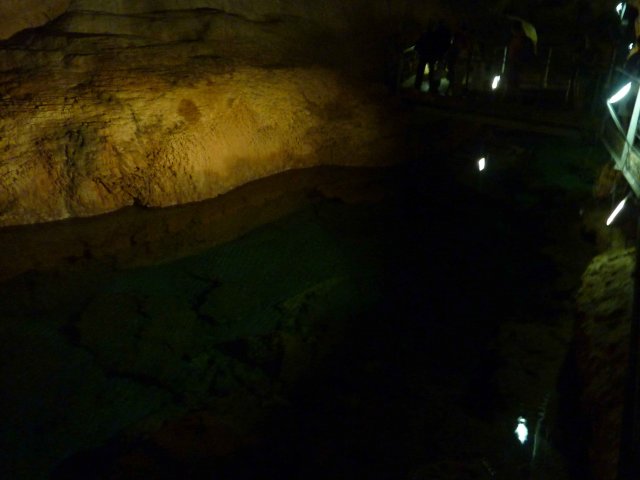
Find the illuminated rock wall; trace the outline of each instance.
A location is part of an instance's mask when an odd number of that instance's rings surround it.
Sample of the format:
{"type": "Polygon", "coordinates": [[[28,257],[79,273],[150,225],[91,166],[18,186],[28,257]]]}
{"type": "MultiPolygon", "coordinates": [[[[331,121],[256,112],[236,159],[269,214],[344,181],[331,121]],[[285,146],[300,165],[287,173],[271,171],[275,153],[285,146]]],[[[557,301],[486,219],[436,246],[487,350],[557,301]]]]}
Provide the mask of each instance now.
{"type": "Polygon", "coordinates": [[[319,68],[285,68],[268,70],[245,66],[224,67],[213,64],[192,66],[195,72],[178,68],[162,72],[117,71],[76,78],[66,73],[25,79],[11,91],[0,122],[3,149],[0,176],[2,214],[0,220],[3,225],[38,222],[103,213],[136,203],[147,206],[165,206],[211,198],[252,180],[285,170],[325,164],[354,165],[380,165],[389,161],[389,128],[383,123],[383,110],[333,72],[319,68]]]}
{"type": "Polygon", "coordinates": [[[73,2],[68,12],[37,31],[21,32],[0,49],[0,226],[41,222],[106,213],[127,205],[166,206],[214,197],[249,181],[289,169],[325,165],[379,166],[399,159],[394,157],[397,121],[390,120],[383,89],[374,86],[381,78],[368,77],[356,64],[371,64],[355,52],[363,45],[344,36],[357,12],[350,7],[274,2],[101,2],[86,0],[73,2]]]}

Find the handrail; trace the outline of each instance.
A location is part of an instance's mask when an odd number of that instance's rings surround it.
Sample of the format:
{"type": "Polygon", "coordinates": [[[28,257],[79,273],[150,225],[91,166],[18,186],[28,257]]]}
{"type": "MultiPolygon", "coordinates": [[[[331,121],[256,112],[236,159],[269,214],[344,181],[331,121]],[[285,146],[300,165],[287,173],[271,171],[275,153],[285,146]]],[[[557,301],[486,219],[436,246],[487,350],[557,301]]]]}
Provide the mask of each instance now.
{"type": "MultiPolygon", "coordinates": [[[[636,261],[634,275],[633,304],[630,323],[629,342],[629,351],[624,406],[620,436],[620,448],[618,470],[618,480],[637,480],[640,476],[640,218],[639,216],[636,237],[636,261]]],[[[621,163],[620,168],[636,196],[640,196],[639,177],[633,173],[640,171],[640,166],[634,169],[633,158],[640,165],[640,156],[634,145],[638,129],[638,122],[640,115],[640,78],[618,67],[617,71],[632,81],[638,89],[635,99],[633,110],[627,131],[622,126],[609,101],[607,101],[608,110],[616,126],[617,132],[623,135],[622,152],[618,155],[604,137],[604,128],[601,134],[603,142],[609,151],[616,164],[621,163]]]]}

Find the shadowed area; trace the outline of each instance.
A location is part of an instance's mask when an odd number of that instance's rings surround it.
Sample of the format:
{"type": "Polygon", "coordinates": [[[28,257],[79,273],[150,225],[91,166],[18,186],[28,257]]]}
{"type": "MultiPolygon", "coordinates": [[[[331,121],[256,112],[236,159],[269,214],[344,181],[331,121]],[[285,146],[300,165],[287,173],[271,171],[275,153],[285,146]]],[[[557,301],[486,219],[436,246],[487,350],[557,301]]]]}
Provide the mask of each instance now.
{"type": "MultiPolygon", "coordinates": [[[[620,452],[630,451],[621,431],[632,294],[634,204],[632,200],[609,228],[604,221],[627,185],[600,144],[601,116],[623,74],[615,68],[638,60],[635,7],[604,2],[420,1],[176,0],[1,2],[0,13],[0,477],[15,479],[376,479],[432,480],[503,479],[608,480],[615,477],[620,452]]],[[[622,96],[611,109],[625,124],[637,117],[622,96]]]]}
{"type": "MultiPolygon", "coordinates": [[[[18,434],[25,443],[13,443],[6,465],[24,474],[56,467],[57,478],[111,478],[115,476],[169,478],[185,473],[193,478],[252,478],[256,474],[283,478],[367,476],[371,478],[451,478],[452,472],[464,471],[467,478],[482,478],[489,467],[514,474],[528,462],[512,435],[512,423],[519,413],[535,412],[547,394],[552,391],[569,341],[571,320],[569,299],[592,249],[587,243],[567,257],[566,244],[580,245],[578,203],[589,190],[590,172],[577,162],[552,160],[558,149],[581,156],[581,147],[569,140],[501,133],[487,174],[481,178],[464,150],[445,157],[455,143],[449,126],[418,111],[409,144],[414,150],[405,166],[382,170],[326,169],[295,172],[257,182],[208,203],[155,211],[134,209],[105,217],[5,231],[2,241],[28,246],[33,236],[50,238],[54,255],[23,266],[2,288],[5,391],[11,392],[5,411],[13,412],[3,442],[18,434]],[[421,130],[441,131],[440,142],[424,144],[421,130]],[[75,237],[84,250],[71,256],[62,246],[73,247],[75,237]],[[35,397],[28,393],[41,384],[50,385],[35,397]],[[48,446],[35,459],[34,442],[48,446]],[[98,230],[109,242],[95,242],[98,230]],[[78,430],[69,436],[68,424],[78,430]]],[[[553,440],[545,450],[545,466],[559,479],[569,467],[553,440]]],[[[483,139],[491,131],[459,124],[456,137],[483,139]]]]}

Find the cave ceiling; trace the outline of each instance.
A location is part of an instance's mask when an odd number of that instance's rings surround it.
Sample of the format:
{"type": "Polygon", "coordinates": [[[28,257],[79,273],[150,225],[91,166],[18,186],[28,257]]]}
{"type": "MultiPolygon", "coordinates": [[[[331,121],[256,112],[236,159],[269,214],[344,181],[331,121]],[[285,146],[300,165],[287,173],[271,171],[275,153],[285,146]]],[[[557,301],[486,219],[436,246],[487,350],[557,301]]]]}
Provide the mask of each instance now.
{"type": "Polygon", "coordinates": [[[117,0],[5,0],[0,3],[0,37],[5,39],[24,29],[39,27],[62,15],[80,12],[94,12],[106,15],[138,15],[159,12],[185,11],[197,9],[215,9],[256,20],[282,16],[296,16],[309,19],[334,28],[365,29],[363,22],[373,29],[380,26],[370,21],[379,15],[394,23],[394,18],[402,18],[409,27],[437,16],[464,23],[479,31],[489,32],[501,13],[511,13],[530,20],[553,41],[570,41],[572,36],[578,33],[597,34],[604,22],[611,22],[616,1],[605,0],[487,0],[480,2],[473,0],[407,1],[377,1],[369,2],[354,0],[347,2],[329,1],[257,0],[232,1],[228,0],[148,0],[132,2],[117,0]]]}

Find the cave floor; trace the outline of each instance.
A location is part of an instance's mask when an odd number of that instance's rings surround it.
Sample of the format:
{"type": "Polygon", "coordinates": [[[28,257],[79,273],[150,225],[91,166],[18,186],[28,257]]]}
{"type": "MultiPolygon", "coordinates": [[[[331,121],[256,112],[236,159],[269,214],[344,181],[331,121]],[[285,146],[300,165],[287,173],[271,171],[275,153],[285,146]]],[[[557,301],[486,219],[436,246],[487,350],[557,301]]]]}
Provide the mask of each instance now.
{"type": "Polygon", "coordinates": [[[581,454],[576,433],[567,431],[579,418],[566,418],[574,394],[564,380],[572,330],[573,293],[596,247],[581,234],[581,209],[587,208],[599,155],[594,147],[572,140],[435,119],[416,108],[403,165],[379,170],[328,168],[286,174],[252,184],[215,201],[159,211],[132,209],[104,217],[0,231],[4,283],[0,284],[2,331],[2,411],[5,415],[1,464],[14,478],[105,478],[302,478],[461,479],[519,478],[529,469],[532,443],[520,447],[513,433],[518,415],[526,416],[533,431],[539,408],[549,399],[532,478],[573,478],[581,454]],[[479,149],[490,152],[487,170],[480,175],[475,163],[479,149]]]}

